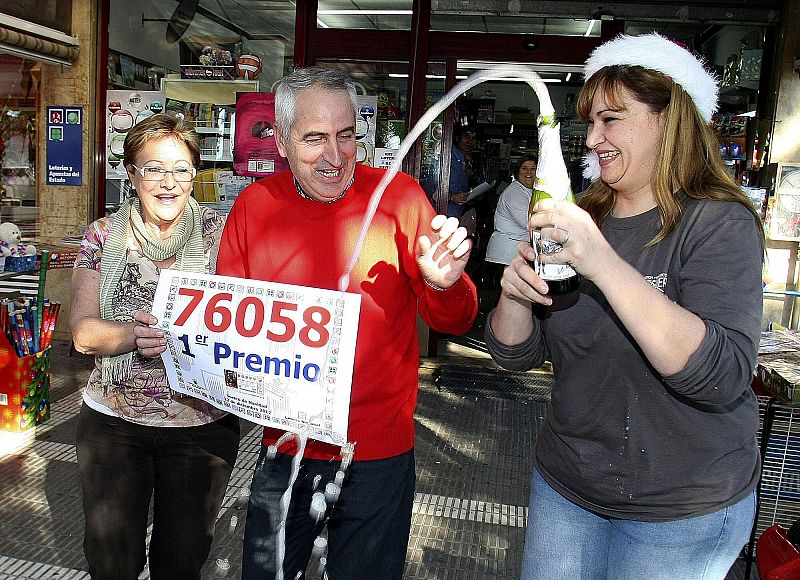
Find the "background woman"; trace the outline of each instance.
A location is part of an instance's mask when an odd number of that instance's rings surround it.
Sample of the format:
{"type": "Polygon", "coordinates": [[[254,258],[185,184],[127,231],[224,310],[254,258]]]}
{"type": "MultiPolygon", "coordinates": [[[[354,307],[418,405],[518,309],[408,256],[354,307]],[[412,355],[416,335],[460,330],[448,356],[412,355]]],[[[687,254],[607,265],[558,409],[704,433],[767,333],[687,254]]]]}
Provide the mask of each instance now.
{"type": "Polygon", "coordinates": [[[82,484],[85,522],[84,549],[92,579],[136,579],[146,564],[145,540],[150,500],[154,496],[153,527],[149,552],[150,577],[156,580],[166,578],[197,579],[210,550],[215,521],[238,451],[239,420],[200,400],[171,391],[160,355],[166,348],[162,331],[148,326],[157,322],[150,312],[160,271],[165,268],[196,272],[213,272],[225,217],[201,206],[190,196],[199,158],[198,136],[187,122],[161,113],[139,123],[128,132],[124,144],[124,162],[136,195],[123,203],[117,213],[89,225],[73,270],[70,325],[76,350],[96,356],[96,363],[84,392],[77,433],[77,452],[82,484]]]}
{"type": "Polygon", "coordinates": [[[536,157],[532,155],[524,155],[519,158],[514,168],[514,181],[503,190],[499,199],[494,216],[494,230],[488,243],[486,254],[486,261],[504,265],[508,265],[517,253],[517,246],[521,243],[529,240],[528,220],[529,208],[536,171],[536,157]]]}
{"type": "Polygon", "coordinates": [[[528,267],[534,251],[523,243],[502,278],[502,296],[487,325],[487,342],[495,360],[510,369],[529,369],[551,360],[556,380],[546,422],[537,439],[522,578],[649,578],[722,579],[748,539],[754,516],[754,490],[759,473],[757,400],[750,389],[760,332],[763,236],[759,217],[725,170],[709,124],[716,105],[717,83],[689,51],[655,34],[638,37],[622,36],[599,47],[586,63],[586,83],[578,98],[578,114],[589,123],[586,145],[594,151],[600,175],[576,204],[546,200],[538,203],[529,224],[564,248],[543,260],[571,264],[584,278],[576,296],[564,301],[547,296],[547,285],[528,267]]]}

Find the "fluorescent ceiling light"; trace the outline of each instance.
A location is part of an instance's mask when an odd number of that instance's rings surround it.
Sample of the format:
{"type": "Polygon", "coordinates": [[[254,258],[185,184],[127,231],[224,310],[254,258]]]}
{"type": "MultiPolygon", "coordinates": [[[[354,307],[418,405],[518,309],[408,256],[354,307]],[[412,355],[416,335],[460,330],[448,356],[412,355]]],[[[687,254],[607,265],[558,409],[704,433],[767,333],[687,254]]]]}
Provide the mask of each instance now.
{"type": "Polygon", "coordinates": [[[572,72],[568,72],[566,76],[565,81],[566,82],[570,81],[571,77],[573,73],[572,72]]]}
{"type": "MultiPolygon", "coordinates": [[[[484,82],[507,81],[514,81],[529,82],[530,79],[519,77],[505,77],[498,79],[493,79],[489,81],[484,82]]],[[[560,83],[563,81],[559,78],[541,78],[542,82],[547,83],[560,83]]]]}
{"type": "Polygon", "coordinates": [[[567,64],[533,63],[507,62],[479,61],[458,61],[457,66],[461,69],[474,69],[478,70],[482,69],[501,68],[504,66],[510,69],[533,70],[537,72],[571,72],[582,73],[584,65],[580,64],[571,65],[567,64]]]}
{"type": "MultiPolygon", "coordinates": [[[[409,75],[405,73],[389,73],[388,77],[395,78],[408,78],[409,75]]],[[[444,79],[447,77],[444,75],[427,74],[426,77],[428,79],[444,79]]],[[[469,77],[465,75],[456,75],[455,78],[457,80],[463,80],[469,77]]]]}
{"type": "Polygon", "coordinates": [[[323,15],[412,15],[412,10],[394,10],[366,9],[362,10],[356,9],[319,9],[316,13],[323,15]]]}
{"type": "Polygon", "coordinates": [[[589,21],[587,29],[584,34],[584,37],[589,37],[591,34],[593,29],[596,22],[597,21],[593,19],[589,21]]]}

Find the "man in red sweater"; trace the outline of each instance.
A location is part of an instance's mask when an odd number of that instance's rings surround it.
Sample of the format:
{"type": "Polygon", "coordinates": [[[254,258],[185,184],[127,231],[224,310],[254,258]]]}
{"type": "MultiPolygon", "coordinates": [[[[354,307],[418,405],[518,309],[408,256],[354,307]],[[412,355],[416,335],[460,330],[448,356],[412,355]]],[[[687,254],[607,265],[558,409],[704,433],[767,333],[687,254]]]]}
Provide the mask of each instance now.
{"type": "MultiPolygon", "coordinates": [[[[328,550],[326,571],[330,580],[401,580],[409,535],[415,483],[413,415],[417,401],[418,369],[417,311],[431,327],[444,333],[461,334],[473,324],[477,311],[477,289],[463,272],[472,247],[457,219],[436,216],[423,191],[411,177],[399,172],[384,193],[345,291],[362,295],[350,403],[348,441],[355,443],[355,454],[333,509],[328,511],[328,550]]],[[[220,247],[217,269],[219,274],[335,290],[352,254],[372,194],[385,171],[356,164],[355,112],[356,94],[352,79],[338,70],[315,67],[296,70],[281,81],[276,90],[276,138],[280,154],[287,158],[291,171],[257,181],[242,192],[230,212],[220,247]]],[[[276,540],[282,517],[280,502],[291,474],[294,445],[283,445],[274,460],[267,457],[267,446],[274,443],[283,432],[267,427],[251,487],[243,556],[243,580],[274,578],[283,549],[276,540]]],[[[292,493],[285,530],[284,578],[294,579],[306,566],[321,525],[309,516],[312,494],[337,476],[339,448],[317,441],[309,441],[292,493]]]]}

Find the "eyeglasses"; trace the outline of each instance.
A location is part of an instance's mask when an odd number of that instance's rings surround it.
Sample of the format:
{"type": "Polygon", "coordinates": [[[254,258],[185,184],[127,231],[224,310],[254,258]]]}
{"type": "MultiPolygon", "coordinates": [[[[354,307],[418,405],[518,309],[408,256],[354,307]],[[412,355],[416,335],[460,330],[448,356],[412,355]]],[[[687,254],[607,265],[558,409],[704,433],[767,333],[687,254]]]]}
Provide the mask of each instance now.
{"type": "Polygon", "coordinates": [[[151,166],[139,167],[134,164],[130,164],[141,174],[143,181],[161,181],[165,178],[167,174],[172,174],[173,178],[176,182],[187,182],[192,181],[196,174],[196,169],[193,167],[181,167],[168,170],[155,166],[151,166]]]}

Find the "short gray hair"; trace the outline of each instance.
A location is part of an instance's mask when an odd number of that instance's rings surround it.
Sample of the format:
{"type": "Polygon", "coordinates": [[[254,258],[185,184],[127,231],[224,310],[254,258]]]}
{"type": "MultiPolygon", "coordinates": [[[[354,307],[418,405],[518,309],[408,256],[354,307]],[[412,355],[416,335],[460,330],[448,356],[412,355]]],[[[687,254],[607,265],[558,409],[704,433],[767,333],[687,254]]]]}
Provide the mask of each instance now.
{"type": "Polygon", "coordinates": [[[315,88],[331,92],[340,91],[347,92],[352,103],[354,116],[358,110],[356,86],[351,77],[346,73],[337,69],[315,66],[297,69],[282,79],[278,84],[275,91],[275,124],[282,135],[288,136],[295,118],[297,100],[300,92],[308,89],[315,88]]]}

